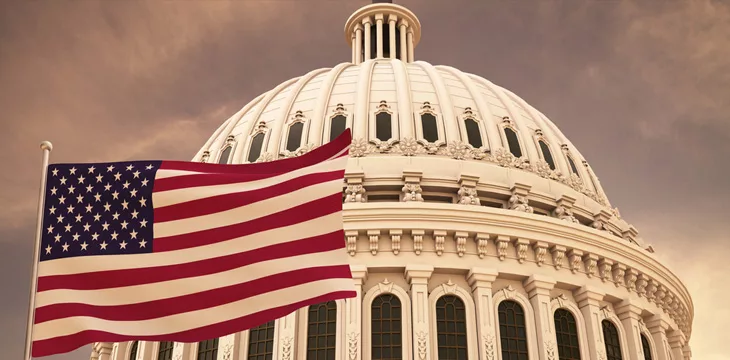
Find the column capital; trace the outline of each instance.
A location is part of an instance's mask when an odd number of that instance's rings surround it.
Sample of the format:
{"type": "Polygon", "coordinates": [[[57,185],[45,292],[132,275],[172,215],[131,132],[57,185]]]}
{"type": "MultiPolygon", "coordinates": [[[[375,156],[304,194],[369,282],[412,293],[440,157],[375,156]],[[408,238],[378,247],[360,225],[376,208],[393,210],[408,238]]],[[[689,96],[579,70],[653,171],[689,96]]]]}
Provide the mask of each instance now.
{"type": "Polygon", "coordinates": [[[354,280],[359,281],[360,284],[364,283],[367,279],[368,275],[368,269],[366,266],[362,265],[350,265],[351,272],[354,280]]]}
{"type": "Polygon", "coordinates": [[[552,278],[547,276],[536,274],[534,274],[522,283],[528,294],[529,298],[531,298],[537,295],[549,295],[551,290],[555,287],[556,281],[552,278]]]}
{"type": "Polygon", "coordinates": [[[636,305],[635,303],[628,299],[626,299],[617,304],[614,308],[615,312],[621,321],[622,320],[629,318],[636,320],[641,319],[642,308],[636,305]]]}
{"type": "Polygon", "coordinates": [[[375,20],[379,22],[382,22],[384,19],[384,14],[382,13],[378,13],[374,15],[375,20]]]}
{"type": "Polygon", "coordinates": [[[574,297],[580,308],[590,305],[598,306],[600,301],[602,301],[605,295],[605,294],[595,287],[591,286],[584,286],[574,292],[574,297]]]}
{"type": "Polygon", "coordinates": [[[661,314],[657,314],[652,316],[647,322],[646,320],[646,326],[649,331],[653,334],[658,332],[665,333],[668,328],[669,328],[669,324],[667,320],[661,314]]]}
{"type": "Polygon", "coordinates": [[[686,343],[686,339],[684,335],[681,331],[677,330],[671,332],[667,339],[670,345],[670,347],[675,348],[679,347],[680,348],[686,343]]]}
{"type": "Polygon", "coordinates": [[[478,288],[487,288],[491,289],[492,284],[496,279],[498,275],[498,271],[495,269],[491,269],[475,267],[470,270],[467,276],[467,280],[469,285],[471,286],[472,290],[476,290],[478,288]]]}
{"type": "Polygon", "coordinates": [[[398,16],[394,14],[389,14],[388,17],[388,22],[391,23],[396,23],[398,19],[398,16]]]}
{"type": "Polygon", "coordinates": [[[411,284],[418,283],[427,284],[427,282],[434,270],[434,267],[430,265],[422,265],[408,264],[405,269],[405,274],[407,281],[411,284]]]}

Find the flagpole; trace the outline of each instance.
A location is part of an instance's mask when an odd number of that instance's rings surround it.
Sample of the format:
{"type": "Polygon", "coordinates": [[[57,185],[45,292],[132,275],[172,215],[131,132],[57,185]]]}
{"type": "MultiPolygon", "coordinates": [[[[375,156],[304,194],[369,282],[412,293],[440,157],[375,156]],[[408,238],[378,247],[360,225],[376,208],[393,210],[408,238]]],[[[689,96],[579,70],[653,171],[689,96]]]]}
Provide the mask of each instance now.
{"type": "Polygon", "coordinates": [[[39,145],[43,152],[42,159],[42,170],[39,194],[39,200],[37,218],[37,224],[33,256],[31,275],[31,283],[29,295],[29,305],[27,321],[26,336],[25,343],[24,360],[32,360],[32,334],[34,319],[35,301],[37,286],[37,278],[42,231],[44,210],[45,191],[47,178],[47,170],[49,162],[50,153],[53,147],[50,141],[44,141],[39,145]]]}

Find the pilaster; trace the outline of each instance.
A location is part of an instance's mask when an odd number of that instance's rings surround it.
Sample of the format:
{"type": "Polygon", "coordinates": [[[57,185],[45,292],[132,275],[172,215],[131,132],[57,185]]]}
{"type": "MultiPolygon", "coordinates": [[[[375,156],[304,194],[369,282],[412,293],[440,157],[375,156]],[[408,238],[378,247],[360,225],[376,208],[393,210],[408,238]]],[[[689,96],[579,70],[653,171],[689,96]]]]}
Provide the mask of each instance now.
{"type": "Polygon", "coordinates": [[[639,322],[641,319],[641,308],[632,303],[630,300],[624,300],[615,307],[616,316],[617,315],[626,334],[626,337],[628,344],[625,345],[628,349],[629,354],[638,356],[638,359],[644,359],[641,337],[641,330],[639,322]]]}
{"type": "MultiPolygon", "coordinates": [[[[191,350],[191,343],[187,343],[175,342],[173,346],[172,357],[174,359],[189,359],[191,350]]],[[[196,350],[198,345],[199,344],[195,344],[196,350]]],[[[219,346],[220,344],[220,338],[219,340],[219,346]]]]}
{"type": "MultiPolygon", "coordinates": [[[[237,360],[241,357],[237,356],[240,350],[240,344],[241,332],[236,333],[220,337],[218,338],[218,344],[217,360],[237,360]]],[[[192,358],[189,353],[190,349],[189,343],[183,347],[185,355],[179,359],[183,360],[192,358]]],[[[276,359],[278,341],[277,341],[275,332],[273,348],[273,355],[276,359]]]]}
{"type": "Polygon", "coordinates": [[[496,279],[498,274],[497,269],[472,268],[468,274],[467,279],[471,289],[476,309],[477,329],[477,338],[482,340],[478,342],[480,358],[485,359],[494,359],[497,339],[495,337],[495,317],[492,296],[492,284],[496,279]]]}
{"type": "Polygon", "coordinates": [[[112,356],[111,358],[113,347],[113,343],[109,342],[98,342],[93,344],[94,349],[97,355],[97,360],[112,360],[112,356]]]}
{"type": "Polygon", "coordinates": [[[367,278],[368,270],[366,266],[360,265],[351,265],[351,270],[357,294],[355,298],[349,298],[345,300],[345,308],[346,312],[345,317],[346,324],[345,329],[347,335],[348,353],[348,360],[362,360],[362,336],[361,332],[362,326],[362,302],[363,294],[362,287],[367,278]]]}
{"type": "Polygon", "coordinates": [[[673,359],[683,359],[684,356],[683,351],[683,347],[686,342],[686,338],[682,332],[678,330],[673,330],[668,337],[668,341],[673,359]]]}
{"type": "Polygon", "coordinates": [[[535,316],[537,339],[539,358],[544,360],[551,359],[555,359],[558,350],[556,340],[554,331],[553,333],[550,292],[554,288],[556,281],[549,277],[535,274],[524,281],[523,285],[528,294],[530,302],[535,312],[535,316]]]}
{"type": "Polygon", "coordinates": [[[433,266],[429,265],[415,265],[411,264],[406,266],[405,271],[406,278],[410,285],[410,290],[412,301],[413,342],[414,355],[414,359],[419,360],[429,360],[433,357],[430,353],[430,331],[428,297],[428,281],[434,270],[433,266]]]}
{"type": "Polygon", "coordinates": [[[138,349],[137,360],[153,360],[153,351],[158,348],[155,342],[147,341],[140,341],[138,344],[138,349]]]}
{"type": "Polygon", "coordinates": [[[652,337],[656,350],[657,360],[677,360],[670,358],[670,350],[667,337],[666,332],[669,327],[669,325],[665,318],[660,314],[654,316],[645,323],[652,337]]]}
{"type": "MultiPolygon", "coordinates": [[[[275,338],[274,350],[272,356],[273,359],[284,360],[292,360],[298,355],[295,347],[298,341],[297,336],[298,319],[297,315],[298,311],[295,311],[281,318],[277,319],[275,326],[275,338]]],[[[230,360],[246,360],[248,354],[241,351],[243,343],[237,339],[234,343],[235,349],[234,353],[240,356],[235,356],[230,360]]],[[[245,345],[248,347],[248,341],[245,345]]],[[[240,333],[238,334],[240,338],[240,333]]]]}
{"type": "Polygon", "coordinates": [[[574,292],[574,297],[578,305],[585,320],[586,326],[587,340],[589,347],[590,360],[603,360],[598,357],[599,352],[605,356],[605,346],[603,341],[600,311],[600,301],[602,301],[605,294],[590,286],[585,286],[574,292]]]}

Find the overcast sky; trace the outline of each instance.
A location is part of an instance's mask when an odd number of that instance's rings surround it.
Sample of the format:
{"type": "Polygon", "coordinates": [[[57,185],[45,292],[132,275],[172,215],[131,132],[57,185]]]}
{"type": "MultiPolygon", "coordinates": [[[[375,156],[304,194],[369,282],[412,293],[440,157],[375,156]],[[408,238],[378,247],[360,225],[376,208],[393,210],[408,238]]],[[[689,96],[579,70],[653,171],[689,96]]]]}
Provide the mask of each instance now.
{"type": "MultiPolygon", "coordinates": [[[[730,69],[730,1],[648,0],[635,1],[585,0],[402,0],[421,20],[424,35],[414,54],[417,60],[452,66],[484,77],[515,92],[552,119],[591,163],[614,205],[656,250],[659,257],[684,281],[694,298],[695,314],[691,344],[695,360],[729,359],[727,325],[730,321],[728,280],[730,248],[730,69]]],[[[350,60],[342,31],[346,17],[369,0],[353,0],[117,1],[16,0],[0,2],[0,218],[0,341],[3,359],[21,359],[22,355],[41,156],[38,144],[42,139],[54,142],[53,162],[118,161],[132,159],[190,159],[221,122],[259,94],[292,77],[350,60]]],[[[48,360],[88,359],[88,348],[48,360]]]]}

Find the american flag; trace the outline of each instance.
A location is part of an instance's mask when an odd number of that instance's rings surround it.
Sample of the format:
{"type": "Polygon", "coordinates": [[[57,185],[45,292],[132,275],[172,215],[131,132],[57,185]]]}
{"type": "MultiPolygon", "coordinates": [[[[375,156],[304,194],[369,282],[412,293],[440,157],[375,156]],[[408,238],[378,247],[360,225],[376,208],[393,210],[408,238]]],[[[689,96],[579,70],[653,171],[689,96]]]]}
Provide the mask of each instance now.
{"type": "Polygon", "coordinates": [[[116,342],[134,340],[196,342],[252,328],[312,304],[356,296],[345,248],[342,218],[342,186],[351,136],[349,130],[333,141],[298,157],[265,163],[225,165],[172,161],[135,161],[88,164],[53,164],[48,167],[35,312],[32,355],[36,357],[67,352],[93,342],[116,342]]]}

